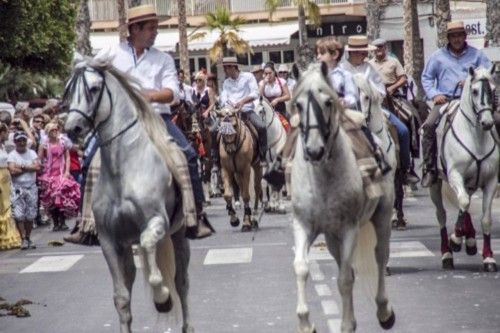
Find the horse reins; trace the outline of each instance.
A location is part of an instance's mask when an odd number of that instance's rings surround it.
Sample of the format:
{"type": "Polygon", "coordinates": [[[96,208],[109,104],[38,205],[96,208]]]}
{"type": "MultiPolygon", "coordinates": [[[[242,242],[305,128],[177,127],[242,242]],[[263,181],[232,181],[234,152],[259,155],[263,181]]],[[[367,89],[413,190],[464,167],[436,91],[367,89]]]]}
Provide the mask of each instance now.
{"type": "MultiPolygon", "coordinates": [[[[103,125],[109,121],[113,107],[113,101],[111,93],[105,79],[104,71],[94,69],[101,77],[103,82],[100,88],[98,97],[90,116],[78,109],[71,109],[67,110],[68,116],[71,112],[75,112],[82,116],[92,127],[92,135],[94,135],[103,125]],[[97,112],[102,100],[104,93],[105,89],[110,101],[110,111],[107,117],[96,126],[95,121],[97,116],[97,112]]],[[[69,93],[73,93],[76,88],[77,83],[80,77],[84,86],[85,97],[88,103],[91,99],[91,92],[88,83],[84,74],[87,70],[83,67],[77,69],[68,84],[63,96],[63,100],[67,99],[69,93]]],[[[110,138],[103,141],[99,144],[100,147],[107,146],[115,139],[123,134],[138,123],[138,117],[134,117],[136,118],[124,128],[110,138]]]]}

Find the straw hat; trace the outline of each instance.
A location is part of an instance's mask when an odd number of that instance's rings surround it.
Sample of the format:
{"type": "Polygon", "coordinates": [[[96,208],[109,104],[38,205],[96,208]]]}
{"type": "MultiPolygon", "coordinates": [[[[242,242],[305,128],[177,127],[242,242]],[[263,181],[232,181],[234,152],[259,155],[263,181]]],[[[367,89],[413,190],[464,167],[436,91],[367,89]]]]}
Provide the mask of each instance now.
{"type": "Polygon", "coordinates": [[[289,69],[287,65],[285,64],[280,64],[278,68],[278,72],[289,72],[289,69]]]}
{"type": "Polygon", "coordinates": [[[372,51],[376,49],[376,47],[368,43],[368,39],[367,36],[363,36],[357,35],[359,36],[349,36],[348,39],[347,45],[345,46],[345,50],[348,51],[372,51]]]}
{"type": "Polygon", "coordinates": [[[372,45],[377,47],[386,45],[387,43],[387,41],[386,40],[382,38],[377,38],[379,39],[375,39],[372,43],[372,45]]]}
{"type": "Polygon", "coordinates": [[[9,103],[0,102],[0,112],[8,112],[12,118],[14,117],[15,109],[13,105],[9,103]]]}
{"type": "Polygon", "coordinates": [[[128,21],[128,25],[129,25],[140,22],[152,20],[158,20],[158,17],[154,5],[148,4],[147,5],[143,5],[129,8],[127,13],[128,21]]]}
{"type": "Polygon", "coordinates": [[[233,65],[238,66],[237,58],[235,57],[224,57],[222,61],[222,63],[225,67],[226,65],[230,66],[233,65]]]}
{"type": "Polygon", "coordinates": [[[447,23],[447,34],[458,32],[461,32],[466,33],[466,32],[463,21],[453,21],[447,23]]]}

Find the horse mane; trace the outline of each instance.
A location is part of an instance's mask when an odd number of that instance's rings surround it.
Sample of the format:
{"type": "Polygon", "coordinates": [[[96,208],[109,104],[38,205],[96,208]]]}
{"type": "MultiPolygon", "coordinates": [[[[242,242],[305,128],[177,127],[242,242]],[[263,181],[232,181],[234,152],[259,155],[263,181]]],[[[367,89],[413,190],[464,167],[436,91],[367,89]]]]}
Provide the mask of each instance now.
{"type": "Polygon", "coordinates": [[[143,97],[141,93],[138,89],[140,85],[138,81],[134,78],[117,70],[111,63],[111,59],[101,60],[92,59],[86,63],[91,67],[100,71],[106,71],[114,77],[126,92],[133,102],[138,118],[143,125],[145,130],[153,144],[159,150],[160,154],[167,164],[165,156],[168,154],[169,140],[170,135],[167,131],[162,118],[155,112],[151,106],[143,97]]]}
{"type": "Polygon", "coordinates": [[[353,77],[354,82],[358,88],[359,89],[364,92],[372,98],[372,100],[379,101],[382,99],[380,94],[376,91],[375,91],[370,83],[370,81],[365,78],[364,74],[360,73],[355,73],[353,77]]]}

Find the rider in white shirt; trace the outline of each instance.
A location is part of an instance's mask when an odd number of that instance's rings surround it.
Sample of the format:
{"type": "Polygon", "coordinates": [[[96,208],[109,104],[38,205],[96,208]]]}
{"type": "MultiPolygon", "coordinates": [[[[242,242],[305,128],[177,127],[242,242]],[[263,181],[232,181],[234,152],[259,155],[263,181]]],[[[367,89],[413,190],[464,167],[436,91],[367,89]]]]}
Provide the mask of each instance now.
{"type": "Polygon", "coordinates": [[[259,97],[259,91],[256,79],[252,73],[242,72],[238,69],[237,57],[225,57],[223,60],[223,66],[227,77],[224,81],[220,98],[221,105],[230,105],[237,109],[241,109],[242,113],[242,119],[250,121],[257,131],[259,136],[259,149],[261,161],[265,161],[265,153],[267,149],[267,137],[266,126],[258,114],[254,112],[254,105],[253,101],[259,97]]]}

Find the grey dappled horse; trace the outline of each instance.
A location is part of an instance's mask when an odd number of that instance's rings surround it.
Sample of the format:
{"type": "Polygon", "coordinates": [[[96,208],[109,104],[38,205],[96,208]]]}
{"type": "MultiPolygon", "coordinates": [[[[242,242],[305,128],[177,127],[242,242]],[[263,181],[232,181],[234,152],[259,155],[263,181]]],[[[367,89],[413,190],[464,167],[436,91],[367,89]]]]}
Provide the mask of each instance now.
{"type": "Polygon", "coordinates": [[[443,176],[430,189],[431,198],[436,208],[436,214],[441,230],[441,240],[442,262],[443,268],[454,269],[452,251],[460,251],[463,238],[466,238],[466,252],[470,255],[477,254],[477,247],[475,239],[475,232],[469,212],[471,196],[476,190],[481,189],[483,193],[481,222],[483,234],[483,264],[485,271],[498,271],[491,247],[491,208],[497,185],[497,178],[499,166],[499,151],[493,137],[494,125],[493,113],[494,109],[494,86],[492,78],[493,68],[489,71],[483,68],[475,69],[471,68],[463,86],[463,90],[460,100],[456,100],[443,107],[445,114],[442,118],[437,129],[438,157],[438,168],[443,176]],[[446,212],[443,205],[441,188],[443,180],[449,183],[458,201],[459,216],[455,225],[455,231],[451,235],[449,241],[446,226],[446,212]],[[445,111],[458,109],[453,118],[449,118],[445,111]]]}
{"type": "MultiPolygon", "coordinates": [[[[287,137],[287,133],[274,109],[266,99],[261,96],[256,104],[255,111],[262,119],[266,126],[268,146],[267,144],[266,160],[269,168],[276,160],[278,156],[284,148],[287,137]]],[[[270,188],[271,191],[270,196],[264,203],[264,207],[265,211],[269,212],[286,213],[281,191],[281,187],[270,186],[263,178],[264,188],[270,188]]]]}
{"type": "Polygon", "coordinates": [[[353,332],[356,328],[353,303],[353,289],[355,273],[364,278],[372,292],[377,306],[377,317],[382,327],[389,330],[395,322],[395,315],[387,297],[385,285],[385,270],[389,256],[389,243],[391,232],[391,220],[394,191],[392,173],[384,175],[382,196],[375,199],[369,199],[365,193],[360,172],[348,137],[338,121],[343,112],[336,94],[330,86],[327,67],[324,63],[310,65],[306,72],[300,73],[295,65],[293,73],[298,80],[291,103],[300,120],[300,135],[297,141],[295,154],[292,167],[292,191],[293,225],[295,241],[295,254],[294,267],[297,278],[298,294],[297,312],[299,319],[299,332],[304,333],[316,332],[309,320],[309,312],[306,300],[306,283],[309,273],[307,254],[311,245],[320,233],[324,234],[329,252],[333,255],[339,267],[338,286],[342,301],[342,332],[353,332]],[[356,264],[356,273],[353,265],[356,264]]]}
{"type": "Polygon", "coordinates": [[[124,76],[108,64],[87,60],[76,64],[73,74],[66,87],[65,98],[69,108],[65,125],[65,131],[81,138],[95,130],[100,138],[101,169],[99,178],[94,190],[93,209],[101,246],[112,276],[114,288],[114,302],[119,316],[121,333],[130,332],[132,317],[130,308],[132,287],[136,273],[133,257],[132,244],[139,243],[139,251],[144,263],[145,276],[153,291],[153,298],[157,311],[177,313],[182,309],[183,321],[183,332],[195,332],[190,324],[187,300],[188,286],[188,267],[190,255],[189,243],[185,236],[181,195],[166,164],[167,154],[173,155],[168,148],[171,142],[162,120],[150,107],[141,96],[138,90],[131,87],[124,76]]]}

